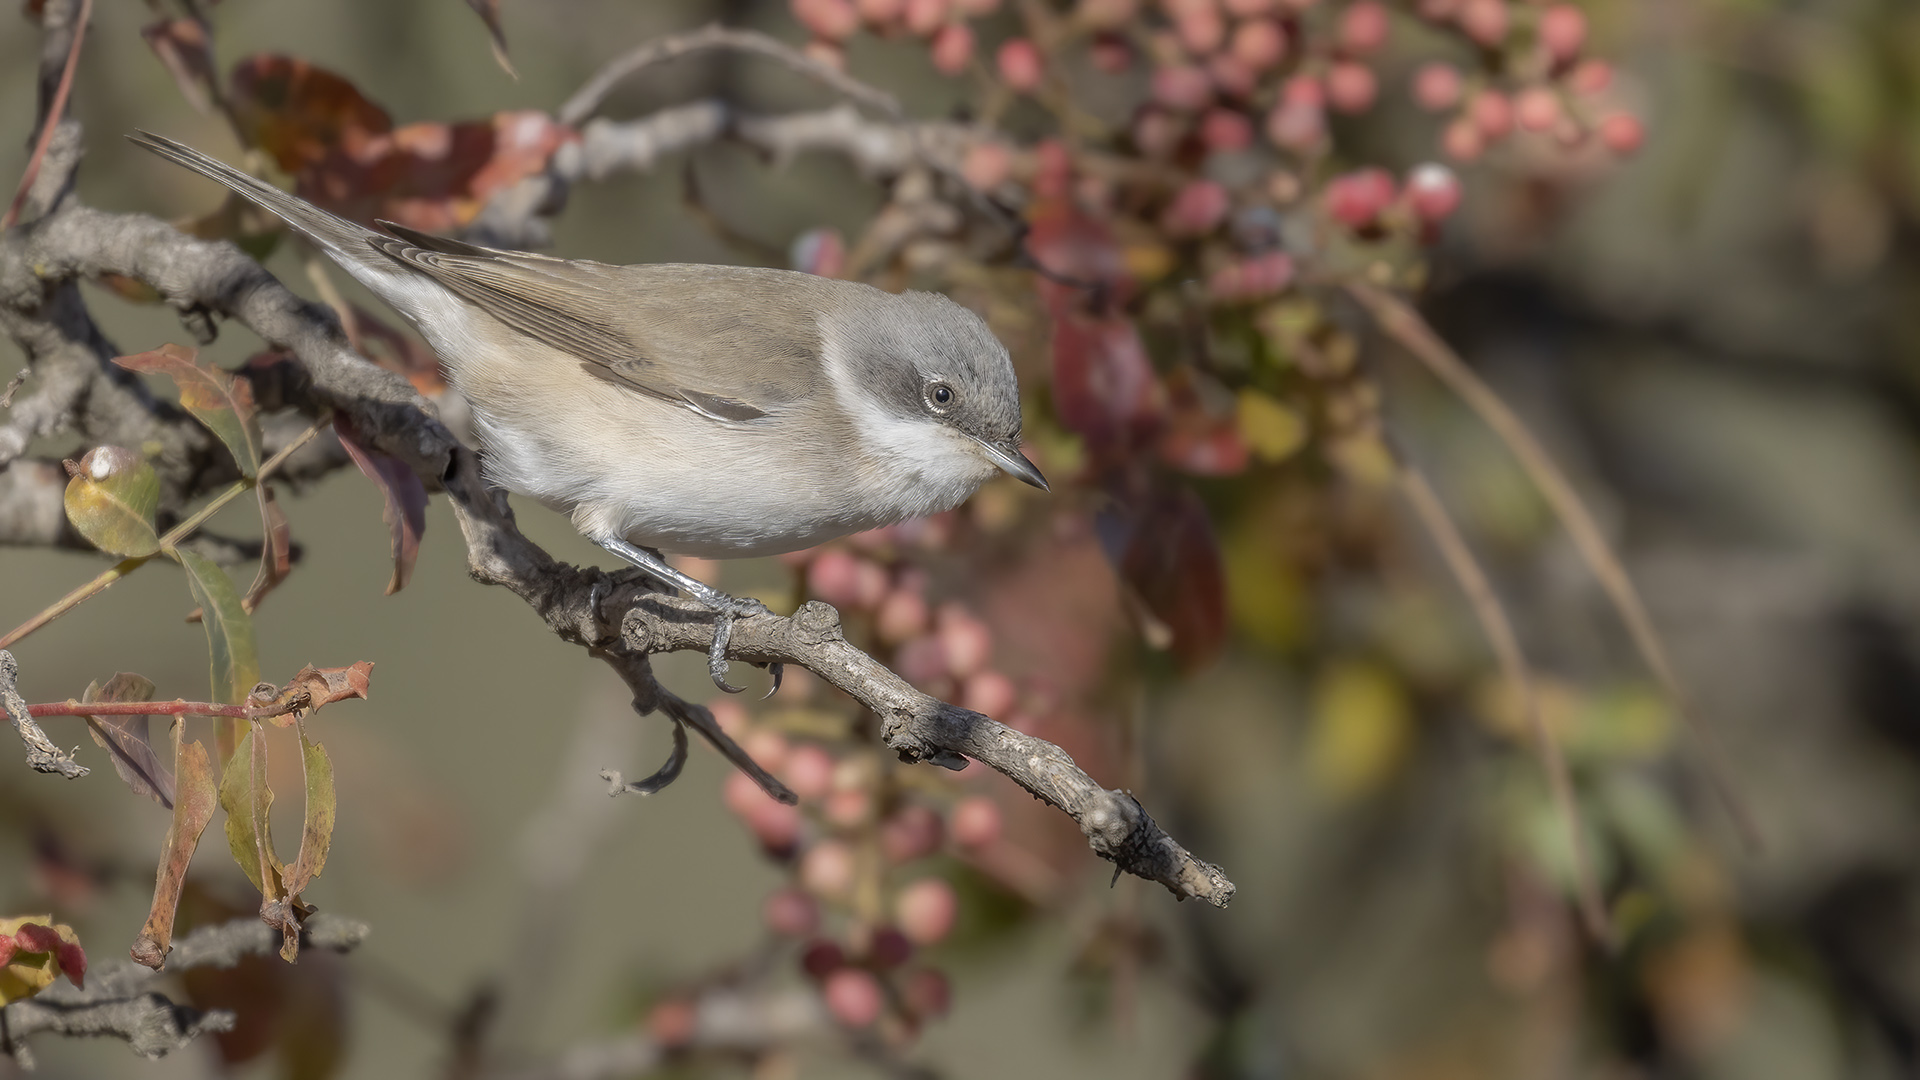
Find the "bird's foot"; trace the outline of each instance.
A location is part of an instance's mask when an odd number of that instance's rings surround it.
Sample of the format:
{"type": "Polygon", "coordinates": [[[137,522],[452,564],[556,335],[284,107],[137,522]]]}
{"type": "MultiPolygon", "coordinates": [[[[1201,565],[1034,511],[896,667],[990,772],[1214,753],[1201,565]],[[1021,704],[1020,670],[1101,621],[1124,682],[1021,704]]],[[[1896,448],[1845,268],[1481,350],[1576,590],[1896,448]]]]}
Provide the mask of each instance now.
{"type": "MultiPolygon", "coordinates": [[[[709,608],[715,615],[714,633],[708,654],[709,674],[717,688],[727,693],[741,693],[745,688],[732,685],[725,680],[729,664],[726,656],[735,620],[769,613],[769,609],[757,600],[732,596],[695,579],[670,565],[656,552],[638,547],[620,539],[601,539],[596,541],[603,548],[709,608]]],[[[776,690],[781,680],[780,665],[771,666],[776,690]]]]}

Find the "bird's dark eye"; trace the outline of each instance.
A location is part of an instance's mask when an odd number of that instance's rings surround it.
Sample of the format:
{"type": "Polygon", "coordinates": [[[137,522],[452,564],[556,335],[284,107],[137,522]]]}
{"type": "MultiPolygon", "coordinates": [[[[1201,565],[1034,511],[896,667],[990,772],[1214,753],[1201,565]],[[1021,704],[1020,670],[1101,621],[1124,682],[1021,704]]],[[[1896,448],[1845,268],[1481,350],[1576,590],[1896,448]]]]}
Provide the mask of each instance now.
{"type": "Polygon", "coordinates": [[[949,384],[942,382],[935,382],[928,385],[925,396],[928,407],[936,413],[945,413],[953,404],[956,397],[955,391],[949,384]]]}

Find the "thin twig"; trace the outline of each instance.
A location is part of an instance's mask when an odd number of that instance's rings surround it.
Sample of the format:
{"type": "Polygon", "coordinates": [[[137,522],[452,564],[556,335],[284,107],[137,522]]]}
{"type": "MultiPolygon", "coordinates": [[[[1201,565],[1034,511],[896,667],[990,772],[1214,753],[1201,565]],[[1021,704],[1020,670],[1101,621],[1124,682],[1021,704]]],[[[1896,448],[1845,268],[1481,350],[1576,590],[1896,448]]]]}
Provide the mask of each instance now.
{"type": "Polygon", "coordinates": [[[306,699],[296,697],[287,701],[261,706],[192,701],[176,699],[170,701],[84,702],[73,701],[31,704],[26,706],[32,716],[39,718],[54,716],[154,715],[223,717],[252,720],[267,719],[291,713],[306,706],[306,699]]]}
{"type": "Polygon", "coordinates": [[[1426,476],[1403,456],[1399,461],[1399,485],[1466,596],[1533,735],[1556,807],[1568,831],[1575,873],[1578,906],[1593,938],[1612,948],[1616,938],[1601,893],[1565,756],[1558,740],[1542,714],[1535,683],[1508,616],[1485,573],[1426,476]]]}
{"type": "Polygon", "coordinates": [[[80,6],[66,62],[52,100],[42,121],[40,133],[16,193],[4,216],[0,216],[0,231],[11,227],[16,221],[36,178],[65,111],[92,8],[92,0],[80,0],[80,6]]]}
{"type": "Polygon", "coordinates": [[[904,109],[892,94],[855,79],[769,35],[757,31],[712,24],[695,31],[648,42],[606,64],[556,111],[559,122],[572,128],[591,118],[618,84],[648,67],[703,51],[723,49],[766,56],[850,98],[874,108],[895,120],[905,119],[904,109]]]}
{"type": "Polygon", "coordinates": [[[18,662],[10,652],[0,648],[0,704],[11,719],[20,737],[28,749],[27,764],[36,771],[57,774],[75,780],[86,775],[91,771],[74,761],[70,752],[60,750],[34,721],[32,713],[17,689],[18,662]]]}
{"type": "Polygon", "coordinates": [[[1687,698],[1637,590],[1595,520],[1563,472],[1508,406],[1467,366],[1414,309],[1392,294],[1358,279],[1345,282],[1346,291],[1372,314],[1380,328],[1435,374],[1504,441],[1554,509],[1586,564],[1602,585],[1625,624],[1639,654],[1669,698],[1683,725],[1699,743],[1703,776],[1751,849],[1760,847],[1759,833],[1749,812],[1723,775],[1721,750],[1711,728],[1691,713],[1687,698]]]}
{"type": "Polygon", "coordinates": [[[5,649],[63,615],[152,559],[158,557],[185,539],[234,499],[263,482],[296,451],[314,438],[331,421],[323,417],[262,464],[254,478],[238,480],[203,507],[160,538],[157,551],[153,554],[126,559],[68,593],[59,600],[0,638],[0,649],[5,649]]]}

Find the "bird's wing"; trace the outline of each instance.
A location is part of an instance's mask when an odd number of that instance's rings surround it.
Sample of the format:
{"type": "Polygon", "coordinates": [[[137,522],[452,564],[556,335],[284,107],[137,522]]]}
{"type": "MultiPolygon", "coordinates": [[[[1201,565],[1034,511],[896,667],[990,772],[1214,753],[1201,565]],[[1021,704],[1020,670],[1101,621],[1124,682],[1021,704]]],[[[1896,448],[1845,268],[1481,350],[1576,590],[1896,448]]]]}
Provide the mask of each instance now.
{"type": "Polygon", "coordinates": [[[485,248],[433,236],[383,221],[391,236],[374,236],[370,242],[386,256],[423,274],[512,329],[581,360],[598,377],[721,420],[751,421],[808,393],[807,372],[817,366],[818,332],[803,299],[786,289],[753,287],[767,271],[702,266],[616,266],[485,248]]]}

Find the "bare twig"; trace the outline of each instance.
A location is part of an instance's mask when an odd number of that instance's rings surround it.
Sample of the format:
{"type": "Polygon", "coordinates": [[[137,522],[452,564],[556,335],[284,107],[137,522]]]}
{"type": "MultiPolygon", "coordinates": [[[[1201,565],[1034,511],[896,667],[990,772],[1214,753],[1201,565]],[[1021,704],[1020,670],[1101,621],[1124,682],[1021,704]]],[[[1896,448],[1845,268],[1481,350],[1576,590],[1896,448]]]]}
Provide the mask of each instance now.
{"type": "Polygon", "coordinates": [[[1759,846],[1759,834],[1748,811],[1724,777],[1720,764],[1722,756],[1711,729],[1691,713],[1688,699],[1641,599],[1599,526],[1563,472],[1508,406],[1466,365],[1413,308],[1389,292],[1357,279],[1346,282],[1346,291],[1364,306],[1382,329],[1454,391],[1505,442],[1554,509],[1586,564],[1602,585],[1625,624],[1640,656],[1655,676],[1700,748],[1705,778],[1750,847],[1759,846]]]}
{"type": "Polygon", "coordinates": [[[92,0],[79,0],[79,10],[64,29],[71,35],[65,60],[54,93],[41,118],[39,135],[15,195],[4,215],[0,217],[0,231],[16,223],[63,118],[92,10],[92,0]]]}
{"type": "Polygon", "coordinates": [[[1398,479],[1411,507],[1433,539],[1449,569],[1465,593],[1534,738],[1554,801],[1568,831],[1576,882],[1578,904],[1590,934],[1610,947],[1614,942],[1613,929],[1600,890],[1563,748],[1542,715],[1534,680],[1505,609],[1479,563],[1424,473],[1404,458],[1400,461],[1398,479]]]}
{"type": "Polygon", "coordinates": [[[32,713],[17,688],[18,662],[10,652],[0,648],[0,700],[20,737],[27,747],[27,764],[36,771],[57,774],[73,780],[87,775],[90,770],[74,761],[70,752],[60,750],[34,721],[32,713]]]}
{"type": "Polygon", "coordinates": [[[603,66],[586,84],[562,105],[556,114],[561,123],[576,127],[594,115],[610,93],[620,83],[648,67],[704,51],[727,50],[766,56],[852,99],[877,110],[894,120],[904,119],[904,111],[895,96],[856,79],[762,32],[713,24],[690,33],[657,39],[634,49],[603,66]]]}
{"type": "MultiPolygon", "coordinates": [[[[161,973],[124,960],[92,968],[85,989],[58,982],[34,998],[9,1004],[0,1013],[0,1030],[7,1042],[0,1051],[21,1050],[20,1039],[45,1032],[68,1036],[112,1036],[126,1041],[135,1054],[154,1059],[181,1048],[203,1032],[231,1030],[234,1014],[224,1011],[203,1012],[175,1004],[151,988],[161,973]]],[[[245,956],[275,954],[282,944],[279,932],[250,915],[196,930],[176,942],[163,971],[168,974],[200,967],[230,968],[245,956]]],[[[365,923],[333,916],[316,915],[301,929],[302,947],[344,952],[359,946],[370,932],[365,923]]]]}
{"type": "MultiPolygon", "coordinates": [[[[1060,747],[923,693],[845,640],[834,608],[812,601],[790,617],[759,615],[736,622],[726,653],[731,660],[801,665],[855,698],[880,718],[882,740],[904,760],[961,769],[970,757],[1000,772],[1075,820],[1095,852],[1129,873],[1160,883],[1180,898],[1194,897],[1225,907],[1236,889],[1220,868],[1198,859],[1164,832],[1132,796],[1097,785],[1060,747]]],[[[713,638],[713,618],[698,603],[665,596],[642,587],[633,576],[614,577],[558,563],[518,533],[499,493],[484,488],[475,458],[462,452],[446,484],[468,546],[470,572],[478,581],[507,587],[529,603],[560,638],[589,647],[634,683],[634,668],[656,653],[708,650],[713,638]]],[[[644,712],[664,701],[638,701],[644,712]]]]}

